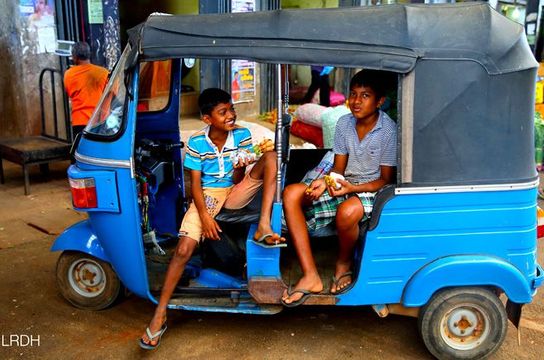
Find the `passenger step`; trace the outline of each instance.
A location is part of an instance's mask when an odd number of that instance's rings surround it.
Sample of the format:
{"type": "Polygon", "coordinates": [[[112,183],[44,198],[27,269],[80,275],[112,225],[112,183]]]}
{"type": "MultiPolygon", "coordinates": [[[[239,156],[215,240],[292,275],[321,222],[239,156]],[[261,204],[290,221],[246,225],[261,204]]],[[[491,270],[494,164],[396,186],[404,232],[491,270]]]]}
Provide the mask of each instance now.
{"type": "Polygon", "coordinates": [[[277,305],[257,304],[252,298],[246,297],[242,297],[238,299],[234,299],[231,297],[227,297],[177,296],[179,297],[172,298],[169,304],[169,308],[174,308],[194,311],[217,312],[242,313],[249,314],[257,314],[270,315],[278,313],[283,310],[283,306],[277,305]]]}

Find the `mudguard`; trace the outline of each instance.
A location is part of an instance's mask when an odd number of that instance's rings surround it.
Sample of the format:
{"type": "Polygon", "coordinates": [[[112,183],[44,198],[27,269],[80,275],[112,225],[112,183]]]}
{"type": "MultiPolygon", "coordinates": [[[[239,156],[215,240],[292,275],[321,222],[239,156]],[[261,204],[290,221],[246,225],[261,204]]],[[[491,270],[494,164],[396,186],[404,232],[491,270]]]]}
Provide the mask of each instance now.
{"type": "Polygon", "coordinates": [[[93,256],[109,263],[110,263],[110,259],[106,256],[98,238],[94,233],[88,220],[84,220],[71,226],[61,233],[54,242],[51,248],[51,251],[61,251],[68,250],[79,251],[93,256]]]}
{"type": "Polygon", "coordinates": [[[495,286],[501,288],[512,302],[523,304],[531,302],[533,292],[530,281],[513,265],[501,259],[488,256],[466,255],[459,255],[440,258],[428,264],[416,272],[408,282],[403,292],[402,305],[409,307],[422,306],[427,303],[433,294],[440,289],[448,287],[475,286],[495,286]]]}

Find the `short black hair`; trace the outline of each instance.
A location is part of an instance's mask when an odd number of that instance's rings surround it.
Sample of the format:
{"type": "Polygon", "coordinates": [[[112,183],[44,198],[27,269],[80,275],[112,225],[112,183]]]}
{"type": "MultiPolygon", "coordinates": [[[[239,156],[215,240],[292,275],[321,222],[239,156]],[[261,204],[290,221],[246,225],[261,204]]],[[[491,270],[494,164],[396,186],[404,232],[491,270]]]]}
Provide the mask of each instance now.
{"type": "Polygon", "coordinates": [[[76,42],[72,47],[72,57],[76,57],[81,60],[89,60],[90,58],[91,52],[89,44],[86,42],[82,41],[80,42],[76,42]]]}
{"type": "Polygon", "coordinates": [[[352,78],[350,82],[350,89],[356,86],[360,86],[369,87],[373,90],[378,98],[385,96],[389,86],[391,76],[390,73],[383,71],[365,69],[356,73],[352,78]]]}
{"type": "Polygon", "coordinates": [[[212,110],[219,104],[231,103],[231,97],[229,93],[221,89],[217,88],[208,88],[203,91],[200,95],[198,99],[198,104],[200,111],[201,115],[210,115],[212,110]]]}

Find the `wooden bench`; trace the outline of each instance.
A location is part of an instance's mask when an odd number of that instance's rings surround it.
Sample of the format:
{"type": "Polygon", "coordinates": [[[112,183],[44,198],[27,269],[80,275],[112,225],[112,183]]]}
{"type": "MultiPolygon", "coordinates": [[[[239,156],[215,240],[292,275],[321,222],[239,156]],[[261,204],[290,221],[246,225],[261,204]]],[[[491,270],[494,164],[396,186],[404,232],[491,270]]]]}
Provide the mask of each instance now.
{"type": "Polygon", "coordinates": [[[39,136],[33,136],[18,138],[0,138],[0,183],[4,183],[3,159],[21,165],[23,169],[24,181],[24,191],[26,196],[30,193],[29,172],[29,167],[33,165],[39,165],[42,172],[47,175],[49,168],[48,166],[50,162],[65,160],[70,158],[71,139],[71,130],[67,99],[62,84],[62,73],[55,69],[45,68],[40,75],[40,99],[42,123],[42,134],[39,136]],[[52,134],[48,134],[44,109],[44,97],[43,78],[46,73],[50,73],[51,81],[50,89],[56,89],[55,74],[60,77],[60,85],[63,96],[65,138],[59,137],[59,121],[57,111],[56,91],[51,91],[51,104],[53,111],[54,130],[52,134]]]}

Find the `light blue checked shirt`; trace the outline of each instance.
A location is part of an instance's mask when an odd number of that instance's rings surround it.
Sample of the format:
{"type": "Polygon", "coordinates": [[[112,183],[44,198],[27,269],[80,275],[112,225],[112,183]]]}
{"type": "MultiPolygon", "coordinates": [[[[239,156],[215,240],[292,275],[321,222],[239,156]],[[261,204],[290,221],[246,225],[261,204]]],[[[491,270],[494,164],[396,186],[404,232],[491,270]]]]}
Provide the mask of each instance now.
{"type": "Polygon", "coordinates": [[[396,166],[397,162],[397,127],[395,122],[384,112],[380,111],[379,118],[374,128],[360,141],[355,128],[356,122],[355,118],[351,113],[343,116],[337,121],[334,140],[333,153],[341,155],[348,155],[348,161],[344,175],[347,181],[354,184],[361,184],[370,182],[380,178],[380,166],[396,166]]]}

